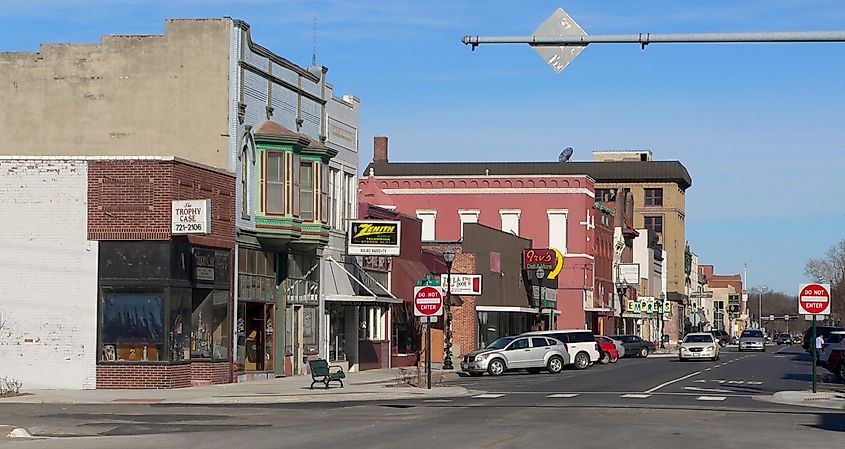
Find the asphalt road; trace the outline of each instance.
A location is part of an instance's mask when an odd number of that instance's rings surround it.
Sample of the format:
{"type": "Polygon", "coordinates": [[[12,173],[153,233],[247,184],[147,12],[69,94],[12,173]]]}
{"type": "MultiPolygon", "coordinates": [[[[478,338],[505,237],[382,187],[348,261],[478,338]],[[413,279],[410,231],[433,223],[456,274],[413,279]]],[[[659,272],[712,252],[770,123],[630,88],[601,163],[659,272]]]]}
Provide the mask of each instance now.
{"type": "Polygon", "coordinates": [[[0,405],[0,420],[26,427],[36,434],[50,438],[31,441],[0,440],[0,448],[228,448],[428,448],[539,448],[562,447],[595,448],[719,448],[723,447],[762,448],[828,448],[841,446],[845,430],[845,412],[770,404],[753,398],[780,390],[807,389],[810,369],[808,358],[795,347],[776,353],[746,353],[724,352],[719,362],[680,362],[667,358],[625,359],[616,364],[592,367],[583,371],[565,371],[559,375],[514,373],[499,377],[461,378],[453,382],[474,390],[470,396],[450,399],[364,403],[199,407],[119,404],[106,406],[0,405]]]}

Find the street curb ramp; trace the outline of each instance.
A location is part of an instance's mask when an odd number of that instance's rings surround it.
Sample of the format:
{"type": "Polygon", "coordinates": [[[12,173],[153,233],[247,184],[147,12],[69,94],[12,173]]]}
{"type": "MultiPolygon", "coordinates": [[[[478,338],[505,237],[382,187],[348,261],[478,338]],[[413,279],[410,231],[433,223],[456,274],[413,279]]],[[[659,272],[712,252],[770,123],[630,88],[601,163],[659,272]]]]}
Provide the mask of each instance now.
{"type": "Polygon", "coordinates": [[[775,393],[770,397],[764,397],[760,399],[781,404],[830,409],[845,410],[845,394],[832,392],[822,392],[814,393],[807,391],[781,391],[775,393]]]}

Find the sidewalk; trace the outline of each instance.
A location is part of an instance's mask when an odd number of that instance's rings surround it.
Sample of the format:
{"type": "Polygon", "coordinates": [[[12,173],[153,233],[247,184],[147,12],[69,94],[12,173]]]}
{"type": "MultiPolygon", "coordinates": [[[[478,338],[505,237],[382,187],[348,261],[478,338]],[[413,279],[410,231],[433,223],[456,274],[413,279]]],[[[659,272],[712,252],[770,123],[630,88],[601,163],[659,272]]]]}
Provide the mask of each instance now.
{"type": "Polygon", "coordinates": [[[781,404],[810,407],[840,410],[845,410],[845,393],[829,392],[823,392],[813,393],[809,391],[781,391],[773,394],[774,395],[755,398],[763,401],[781,404]]]}
{"type": "MultiPolygon", "coordinates": [[[[324,389],[322,384],[314,386],[314,390],[310,390],[311,376],[307,375],[230,384],[213,385],[167,390],[23,390],[31,395],[0,399],[0,404],[12,403],[21,404],[45,403],[56,404],[117,404],[122,403],[207,405],[228,404],[265,404],[387,400],[454,397],[469,394],[465,388],[454,386],[439,386],[444,378],[457,375],[453,372],[434,370],[432,376],[432,389],[412,387],[403,381],[403,369],[396,368],[349,373],[344,380],[344,389],[334,382],[329,390],[324,389]]],[[[406,368],[405,373],[413,372],[413,376],[416,381],[416,368],[406,368]]],[[[423,386],[425,381],[424,372],[422,378],[423,386]]]]}

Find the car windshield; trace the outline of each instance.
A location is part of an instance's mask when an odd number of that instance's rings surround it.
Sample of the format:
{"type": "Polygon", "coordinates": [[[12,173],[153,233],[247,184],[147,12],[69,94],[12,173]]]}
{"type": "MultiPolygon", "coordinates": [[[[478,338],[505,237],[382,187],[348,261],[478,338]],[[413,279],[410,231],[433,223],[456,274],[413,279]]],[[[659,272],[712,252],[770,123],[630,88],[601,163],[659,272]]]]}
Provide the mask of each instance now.
{"type": "Polygon", "coordinates": [[[764,336],[763,335],[762,331],[758,330],[746,330],[742,332],[741,337],[754,337],[761,338],[764,336]]]}
{"type": "Polygon", "coordinates": [[[713,342],[713,337],[710,335],[688,335],[683,342],[688,343],[708,343],[713,342]]]}
{"type": "Polygon", "coordinates": [[[507,346],[510,342],[514,340],[515,337],[502,337],[489,344],[486,349],[502,349],[507,346]]]}

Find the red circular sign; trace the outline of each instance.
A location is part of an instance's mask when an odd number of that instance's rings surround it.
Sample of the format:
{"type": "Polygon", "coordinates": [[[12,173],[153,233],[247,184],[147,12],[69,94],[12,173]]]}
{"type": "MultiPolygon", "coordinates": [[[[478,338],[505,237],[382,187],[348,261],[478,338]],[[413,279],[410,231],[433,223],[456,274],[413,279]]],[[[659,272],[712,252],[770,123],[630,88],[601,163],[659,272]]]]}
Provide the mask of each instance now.
{"type": "Polygon", "coordinates": [[[415,315],[420,316],[438,316],[442,314],[443,298],[442,291],[438,288],[430,286],[424,286],[422,287],[416,287],[414,294],[414,304],[416,311],[415,315]]]}
{"type": "Polygon", "coordinates": [[[799,297],[799,312],[806,314],[819,314],[823,312],[828,308],[830,301],[830,295],[828,289],[824,286],[817,284],[808,284],[802,288],[799,297]]]}

